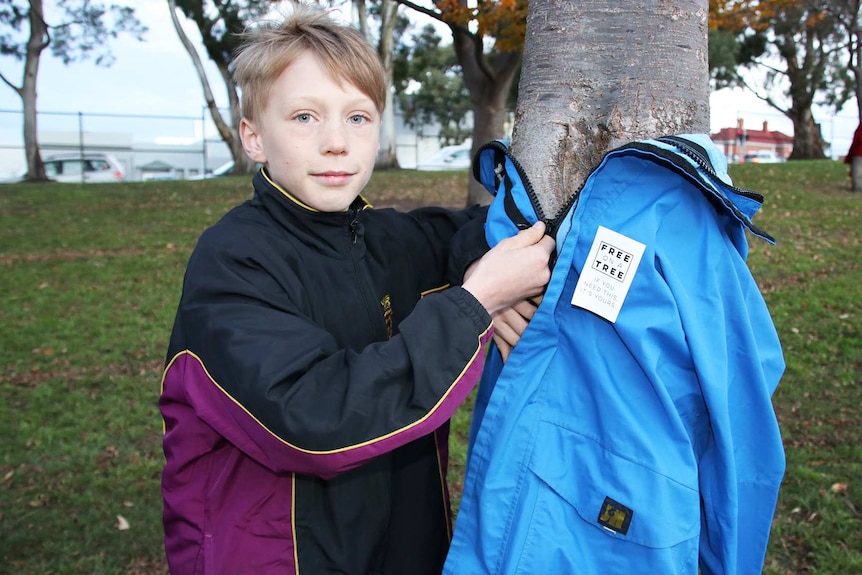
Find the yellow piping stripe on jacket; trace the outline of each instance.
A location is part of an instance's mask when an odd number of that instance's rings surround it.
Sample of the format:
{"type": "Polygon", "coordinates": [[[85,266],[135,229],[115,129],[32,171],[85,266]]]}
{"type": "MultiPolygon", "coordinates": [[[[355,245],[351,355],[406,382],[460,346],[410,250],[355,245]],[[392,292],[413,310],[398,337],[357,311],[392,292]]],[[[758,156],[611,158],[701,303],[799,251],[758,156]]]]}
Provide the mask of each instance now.
{"type": "MultiPolygon", "coordinates": [[[[440,399],[426,415],[414,422],[382,436],[357,444],[336,449],[319,451],[305,449],[295,445],[278,436],[262,423],[220,385],[216,382],[207,369],[200,357],[189,350],[185,350],[176,354],[171,360],[162,376],[162,389],[165,377],[171,366],[180,356],[189,355],[197,361],[211,382],[230,400],[243,411],[263,429],[267,431],[274,438],[283,444],[300,452],[315,455],[326,455],[340,453],[364,447],[389,438],[417,426],[429,418],[439,407],[443,403],[469,367],[484,350],[484,346],[478,344],[470,359],[440,399]]],[[[479,342],[493,326],[490,326],[480,334],[479,342]]]]}
{"type": "MultiPolygon", "coordinates": [[[[320,210],[307,205],[291,194],[282,188],[279,184],[272,180],[265,168],[261,168],[261,172],[264,177],[270,184],[291,201],[308,210],[314,212],[320,212],[320,210]]],[[[371,208],[372,206],[365,198],[359,195],[359,199],[363,202],[363,210],[371,208]]]]}
{"type": "Polygon", "coordinates": [[[296,531],[296,473],[291,473],[291,523],[293,544],[294,564],[294,575],[299,575],[298,551],[298,547],[296,531]]]}
{"type": "Polygon", "coordinates": [[[440,456],[440,447],[438,441],[437,432],[436,429],[433,435],[435,446],[435,455],[437,459],[438,467],[438,475],[440,480],[441,496],[443,504],[444,521],[446,526],[448,540],[451,544],[452,534],[450,526],[450,520],[449,509],[447,505],[445,478],[443,474],[443,467],[440,456]]]}
{"type": "Polygon", "coordinates": [[[420,298],[424,298],[428,295],[444,291],[452,285],[447,283],[439,287],[429,289],[420,293],[420,298]]]}

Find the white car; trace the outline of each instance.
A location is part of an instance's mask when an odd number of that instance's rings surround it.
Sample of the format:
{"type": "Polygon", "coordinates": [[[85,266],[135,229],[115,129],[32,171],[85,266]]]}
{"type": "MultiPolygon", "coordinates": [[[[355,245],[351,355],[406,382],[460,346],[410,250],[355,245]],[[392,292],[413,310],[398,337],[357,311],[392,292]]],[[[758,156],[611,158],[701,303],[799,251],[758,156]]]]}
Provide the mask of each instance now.
{"type": "Polygon", "coordinates": [[[85,152],[84,154],[74,153],[55,154],[44,158],[44,164],[47,177],[58,182],[75,183],[100,183],[125,181],[125,170],[122,165],[114,156],[105,153],[85,152]]]}
{"type": "Polygon", "coordinates": [[[744,163],[780,163],[785,161],[785,158],[770,150],[759,150],[744,154],[744,163]]]}
{"type": "Polygon", "coordinates": [[[469,169],[472,163],[471,148],[471,144],[460,144],[458,145],[446,146],[442,148],[436,153],[426,160],[416,165],[416,169],[426,171],[455,170],[469,169]]]}
{"type": "Polygon", "coordinates": [[[234,161],[231,160],[225,163],[211,171],[205,174],[198,174],[187,179],[191,180],[202,180],[232,175],[234,171],[234,161]]]}
{"type": "MultiPolygon", "coordinates": [[[[98,152],[85,152],[84,154],[78,153],[66,153],[50,155],[43,159],[46,175],[50,179],[58,182],[69,183],[95,183],[120,182],[125,180],[125,169],[116,157],[109,154],[98,152]]],[[[27,172],[26,168],[17,173],[14,177],[2,180],[2,183],[15,183],[23,181],[27,172]]]]}

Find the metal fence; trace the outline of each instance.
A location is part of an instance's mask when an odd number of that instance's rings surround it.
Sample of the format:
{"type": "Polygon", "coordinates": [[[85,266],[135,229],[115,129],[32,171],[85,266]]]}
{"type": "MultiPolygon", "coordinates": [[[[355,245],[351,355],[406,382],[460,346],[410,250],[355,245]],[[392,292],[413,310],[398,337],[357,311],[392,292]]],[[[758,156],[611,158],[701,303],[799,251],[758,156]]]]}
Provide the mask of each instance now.
{"type": "MultiPolygon", "coordinates": [[[[200,116],[179,116],[138,113],[119,114],[72,112],[39,112],[37,117],[40,149],[44,159],[61,152],[103,152],[113,154],[126,170],[126,178],[133,181],[170,178],[182,179],[210,172],[231,160],[230,153],[218,134],[206,108],[202,106],[200,116]]],[[[0,110],[0,178],[13,177],[25,168],[23,137],[23,113],[19,110],[0,110]]],[[[396,150],[401,167],[412,167],[438,150],[441,146],[438,130],[433,126],[411,129],[405,126],[396,112],[396,150]]],[[[821,131],[828,146],[827,155],[837,159],[843,156],[848,148],[857,122],[854,114],[845,113],[820,118],[821,131]]],[[[762,121],[768,121],[771,127],[792,134],[792,124],[787,130],[788,120],[776,111],[774,115],[738,110],[737,116],[746,120],[746,125],[753,126],[762,121]]]]}
{"type": "MultiPolygon", "coordinates": [[[[53,154],[73,152],[99,152],[112,154],[124,166],[127,180],[135,181],[157,179],[182,179],[211,172],[231,160],[230,152],[220,137],[211,119],[207,108],[202,106],[201,116],[182,116],[143,114],[116,114],[81,112],[38,112],[37,117],[39,147],[44,160],[53,154]]],[[[23,111],[0,109],[0,179],[13,177],[26,168],[23,140],[23,111]]],[[[438,131],[433,125],[416,130],[407,128],[396,113],[396,150],[401,167],[412,167],[442,147],[438,131]]]]}
{"type": "MultiPolygon", "coordinates": [[[[72,112],[38,112],[37,119],[39,144],[43,159],[60,152],[101,152],[113,154],[125,168],[128,179],[137,180],[165,177],[184,178],[210,171],[230,159],[230,155],[222,141],[212,136],[214,130],[209,131],[210,123],[203,113],[199,117],[139,114],[115,114],[72,112]]],[[[26,167],[23,145],[23,113],[19,110],[0,110],[0,173],[8,176],[19,172],[26,167]]]]}

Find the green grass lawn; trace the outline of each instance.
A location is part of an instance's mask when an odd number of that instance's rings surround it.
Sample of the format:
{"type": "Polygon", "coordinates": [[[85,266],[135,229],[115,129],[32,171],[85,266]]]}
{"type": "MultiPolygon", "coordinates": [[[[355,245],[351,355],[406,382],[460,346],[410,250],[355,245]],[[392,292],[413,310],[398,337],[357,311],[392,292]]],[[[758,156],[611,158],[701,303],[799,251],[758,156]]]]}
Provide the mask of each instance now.
{"type": "MultiPolygon", "coordinates": [[[[245,178],[225,178],[198,182],[163,182],[97,185],[0,186],[0,438],[0,571],[19,574],[164,574],[160,515],[161,423],[156,404],[163,360],[186,259],[201,231],[249,194],[245,178]]],[[[774,399],[787,450],[787,470],[766,563],[766,573],[862,574],[862,343],[862,259],[859,230],[862,225],[862,194],[850,194],[846,166],[832,161],[765,165],[734,165],[731,172],[737,184],[764,193],[767,203],[755,221],[779,239],[776,246],[753,240],[750,264],[768,302],[784,346],[788,368],[774,399]]],[[[463,204],[467,174],[397,171],[375,173],[368,196],[377,205],[463,204]]],[[[456,416],[453,428],[452,492],[460,493],[470,413],[467,405],[456,416]]]]}

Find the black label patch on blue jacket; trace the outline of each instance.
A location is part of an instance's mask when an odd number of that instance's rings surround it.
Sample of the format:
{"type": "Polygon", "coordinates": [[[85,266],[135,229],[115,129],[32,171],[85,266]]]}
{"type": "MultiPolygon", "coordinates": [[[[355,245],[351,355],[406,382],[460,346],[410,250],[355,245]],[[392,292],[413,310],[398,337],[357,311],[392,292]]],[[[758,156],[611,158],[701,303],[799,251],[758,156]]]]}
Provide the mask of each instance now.
{"type": "Polygon", "coordinates": [[[614,500],[609,497],[605,497],[599,516],[597,520],[599,524],[608,529],[626,536],[633,516],[633,511],[629,508],[614,500]]]}

